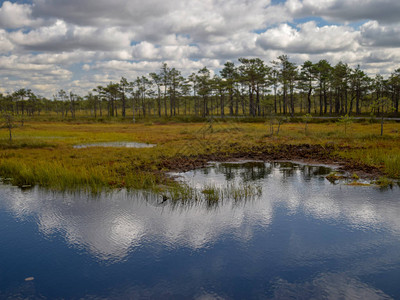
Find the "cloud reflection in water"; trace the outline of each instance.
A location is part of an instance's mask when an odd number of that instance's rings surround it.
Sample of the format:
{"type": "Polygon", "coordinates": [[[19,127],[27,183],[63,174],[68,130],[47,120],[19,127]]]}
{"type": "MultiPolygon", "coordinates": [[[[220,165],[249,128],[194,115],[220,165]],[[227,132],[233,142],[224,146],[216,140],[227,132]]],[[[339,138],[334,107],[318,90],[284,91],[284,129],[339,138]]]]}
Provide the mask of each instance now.
{"type": "Polygon", "coordinates": [[[284,206],[293,214],[301,211],[315,219],[339,221],[358,229],[389,230],[396,234],[400,234],[400,205],[393,199],[399,191],[387,191],[383,193],[372,187],[333,186],[321,176],[329,172],[327,168],[285,164],[246,163],[248,164],[216,164],[209,168],[183,173],[181,179],[198,188],[210,183],[222,187],[228,183],[240,186],[244,181],[262,186],[263,195],[258,199],[244,203],[224,201],[214,209],[208,209],[203,202],[187,206],[179,205],[159,205],[159,196],[148,193],[130,193],[124,190],[92,197],[83,193],[55,193],[36,188],[26,191],[4,186],[4,199],[0,202],[18,218],[35,217],[41,233],[48,236],[61,231],[69,245],[82,247],[101,260],[121,260],[133,249],[140,246],[147,241],[155,241],[168,247],[188,247],[194,249],[206,247],[218,240],[223,235],[229,233],[244,242],[251,239],[255,225],[266,227],[273,221],[274,209],[284,206]],[[378,202],[376,196],[381,195],[378,202]]]}
{"type": "Polygon", "coordinates": [[[212,210],[203,203],[195,203],[191,205],[159,205],[159,197],[150,193],[130,193],[124,190],[92,197],[83,193],[55,193],[36,188],[26,191],[7,186],[2,186],[3,194],[1,203],[19,219],[34,217],[41,232],[49,237],[56,233],[62,233],[67,243],[75,247],[82,247],[100,260],[118,261],[124,259],[133,249],[151,241],[171,248],[184,247],[198,249],[210,246],[225,234],[230,234],[244,243],[252,238],[255,227],[259,226],[267,228],[273,221],[275,210],[281,207],[288,209],[289,214],[304,213],[311,218],[341,223],[356,229],[375,230],[388,230],[397,235],[400,233],[400,204],[395,200],[398,190],[382,192],[372,187],[334,186],[321,176],[329,172],[328,168],[296,165],[286,163],[274,164],[249,162],[245,164],[226,164],[218,163],[209,168],[183,173],[180,179],[199,188],[210,183],[219,186],[224,186],[228,183],[240,186],[244,182],[260,185],[262,189],[262,197],[243,203],[231,201],[224,201],[212,210]]]}

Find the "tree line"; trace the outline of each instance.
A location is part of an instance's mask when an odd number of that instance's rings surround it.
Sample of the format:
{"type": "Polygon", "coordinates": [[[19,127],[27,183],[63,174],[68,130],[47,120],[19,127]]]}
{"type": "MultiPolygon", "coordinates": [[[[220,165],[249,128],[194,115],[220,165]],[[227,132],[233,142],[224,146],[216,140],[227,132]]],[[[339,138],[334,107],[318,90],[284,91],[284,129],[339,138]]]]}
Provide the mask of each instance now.
{"type": "Polygon", "coordinates": [[[178,70],[163,63],[160,69],[145,76],[140,76],[131,81],[124,77],[118,82],[111,82],[107,85],[95,87],[85,95],[79,95],[71,91],[61,90],[50,99],[37,95],[29,89],[20,89],[8,94],[0,94],[0,112],[21,116],[32,116],[47,113],[54,113],[63,117],[75,118],[77,113],[94,117],[115,117],[130,118],[134,121],[136,117],[191,115],[204,117],[211,116],[255,116],[310,114],[323,116],[330,115],[359,115],[363,113],[385,113],[392,112],[397,115],[399,111],[400,85],[400,68],[395,70],[386,78],[379,74],[369,77],[358,65],[355,69],[342,62],[332,65],[326,60],[321,60],[315,63],[306,60],[301,66],[290,61],[287,55],[282,55],[268,64],[259,58],[239,58],[237,66],[231,61],[226,62],[218,74],[213,74],[206,66],[186,77],[178,70]]]}

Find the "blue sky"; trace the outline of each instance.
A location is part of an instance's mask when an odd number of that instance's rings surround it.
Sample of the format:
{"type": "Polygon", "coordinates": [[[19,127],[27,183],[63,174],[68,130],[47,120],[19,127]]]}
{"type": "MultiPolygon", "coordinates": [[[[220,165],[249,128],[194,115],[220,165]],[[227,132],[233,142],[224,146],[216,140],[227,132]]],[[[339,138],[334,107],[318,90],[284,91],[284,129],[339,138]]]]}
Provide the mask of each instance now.
{"type": "Polygon", "coordinates": [[[268,62],[283,54],[287,54],[292,61],[300,64],[306,60],[317,61],[325,58],[333,64],[343,61],[352,66],[360,65],[369,75],[380,73],[386,76],[400,66],[400,0],[363,1],[349,0],[193,0],[187,1],[161,0],[116,0],[112,2],[104,0],[34,0],[30,1],[0,1],[0,92],[5,93],[21,88],[30,88],[40,94],[50,97],[62,88],[84,95],[95,86],[119,80],[122,75],[132,81],[137,77],[158,70],[164,61],[187,75],[205,66],[217,72],[227,60],[237,61],[238,57],[259,57],[268,62]]]}

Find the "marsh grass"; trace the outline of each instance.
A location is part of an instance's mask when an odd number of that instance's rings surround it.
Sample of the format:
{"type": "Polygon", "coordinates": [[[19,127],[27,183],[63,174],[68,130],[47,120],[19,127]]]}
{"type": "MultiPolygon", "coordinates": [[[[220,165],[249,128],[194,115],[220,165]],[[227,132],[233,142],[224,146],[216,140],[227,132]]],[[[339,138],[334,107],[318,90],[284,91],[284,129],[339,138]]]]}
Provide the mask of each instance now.
{"type": "Polygon", "coordinates": [[[11,141],[8,140],[0,139],[0,150],[11,149],[32,148],[46,148],[55,147],[55,145],[46,141],[44,141],[36,139],[27,139],[25,138],[21,139],[17,139],[13,138],[15,139],[11,141]]]}
{"type": "Polygon", "coordinates": [[[333,123],[309,123],[306,134],[302,123],[285,123],[281,125],[279,136],[269,134],[269,128],[265,121],[258,123],[236,123],[232,121],[220,124],[214,123],[212,131],[207,129],[207,123],[164,123],[153,120],[153,124],[109,123],[87,123],[83,124],[54,122],[25,122],[23,127],[14,128],[12,144],[7,141],[7,132],[0,129],[0,176],[18,186],[37,185],[56,190],[66,190],[83,189],[95,192],[117,188],[153,190],[167,195],[171,199],[194,199],[207,197],[211,199],[243,199],[257,193],[250,187],[230,188],[224,191],[212,186],[205,194],[196,192],[186,187],[180,187],[165,175],[166,169],[158,168],[161,161],[181,155],[184,148],[184,156],[194,156],[204,154],[223,153],[227,154],[250,151],[254,147],[269,145],[274,146],[282,144],[308,144],[333,145],[337,156],[379,167],[390,177],[400,178],[400,124],[394,123],[385,124],[385,135],[381,138],[379,124],[361,123],[353,123],[350,130],[346,134],[333,123]],[[103,148],[97,147],[82,149],[74,149],[73,145],[80,144],[121,141],[157,144],[154,148],[137,149],[133,148],[103,148]],[[161,187],[167,187],[171,190],[167,192],[161,187]]]}
{"type": "Polygon", "coordinates": [[[334,184],[338,181],[347,178],[344,175],[340,174],[337,173],[337,172],[333,172],[331,173],[325,177],[327,180],[333,184],[334,184]]]}
{"type": "Polygon", "coordinates": [[[204,196],[205,200],[210,203],[212,202],[216,202],[220,200],[223,200],[224,193],[223,192],[221,189],[213,185],[206,185],[201,191],[201,192],[204,196]]]}
{"type": "Polygon", "coordinates": [[[341,153],[341,155],[347,158],[350,158],[356,161],[361,161],[369,165],[383,168],[389,177],[396,178],[400,178],[400,153],[398,148],[390,148],[386,146],[377,148],[356,149],[345,153],[341,153]]]}
{"type": "Polygon", "coordinates": [[[347,185],[352,186],[371,186],[371,185],[370,183],[366,183],[355,181],[351,181],[353,182],[347,183],[347,185]]]}
{"type": "Polygon", "coordinates": [[[374,181],[373,183],[384,189],[388,188],[392,188],[394,185],[394,181],[386,177],[381,177],[374,181]]]}
{"type": "Polygon", "coordinates": [[[168,187],[162,194],[165,200],[171,200],[172,202],[187,203],[191,203],[196,202],[205,203],[209,206],[215,206],[226,201],[242,202],[251,200],[262,195],[262,187],[248,184],[243,184],[241,187],[229,184],[223,187],[217,186],[213,184],[208,184],[201,188],[200,189],[192,187],[186,184],[181,184],[176,186],[168,187]]]}

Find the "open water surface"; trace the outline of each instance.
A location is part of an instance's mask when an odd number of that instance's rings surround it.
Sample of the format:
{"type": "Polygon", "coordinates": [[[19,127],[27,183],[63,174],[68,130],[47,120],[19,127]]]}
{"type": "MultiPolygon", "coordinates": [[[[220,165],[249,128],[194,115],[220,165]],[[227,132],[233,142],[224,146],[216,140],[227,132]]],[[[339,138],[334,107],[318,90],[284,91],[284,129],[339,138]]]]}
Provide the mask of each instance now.
{"type": "Polygon", "coordinates": [[[92,147],[103,147],[122,148],[151,148],[157,145],[151,144],[150,144],[134,142],[104,142],[100,143],[96,143],[84,144],[74,145],[73,147],[77,149],[87,148],[92,147]]]}
{"type": "Polygon", "coordinates": [[[244,163],[217,163],[205,168],[180,174],[180,179],[199,189],[212,185],[216,187],[252,185],[261,190],[261,195],[239,200],[225,199],[221,201],[173,202],[149,193],[120,191],[93,196],[82,193],[56,193],[37,188],[25,190],[6,185],[0,185],[0,299],[189,299],[285,299],[293,297],[303,299],[400,299],[400,188],[383,190],[373,187],[348,186],[343,184],[333,185],[323,177],[331,171],[326,167],[278,163],[248,162],[244,163]]]}

